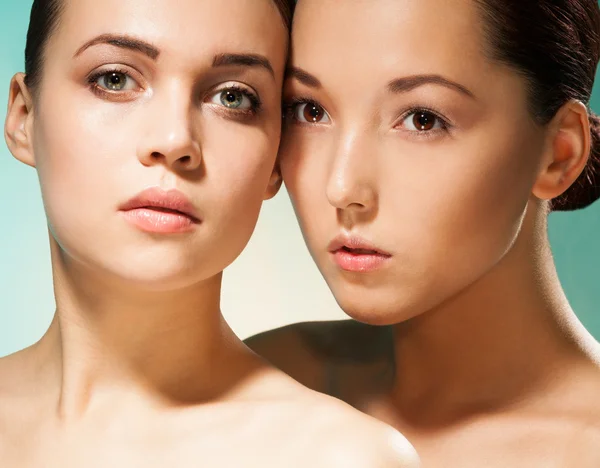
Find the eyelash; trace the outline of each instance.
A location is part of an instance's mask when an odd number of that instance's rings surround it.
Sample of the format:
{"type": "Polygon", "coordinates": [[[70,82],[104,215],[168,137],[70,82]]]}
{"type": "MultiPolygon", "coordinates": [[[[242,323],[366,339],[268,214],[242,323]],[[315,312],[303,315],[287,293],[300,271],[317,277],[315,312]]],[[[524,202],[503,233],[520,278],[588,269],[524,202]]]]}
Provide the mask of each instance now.
{"type": "MultiPolygon", "coordinates": [[[[215,93],[221,93],[225,91],[234,91],[238,92],[242,94],[250,100],[251,104],[251,109],[232,109],[224,107],[222,108],[229,112],[234,112],[240,114],[258,114],[262,107],[262,102],[259,97],[259,96],[251,92],[247,88],[237,85],[233,84],[216,90],[215,93]]],[[[215,95],[211,93],[210,96],[215,95]]]]}
{"type": "Polygon", "coordinates": [[[320,106],[317,101],[313,100],[309,98],[294,98],[284,103],[284,109],[287,110],[291,110],[294,106],[302,104],[309,104],[316,105],[320,106]]]}
{"type": "MultiPolygon", "coordinates": [[[[293,111],[295,107],[301,105],[306,104],[320,107],[326,109],[322,106],[315,100],[308,98],[294,98],[290,100],[285,102],[284,101],[282,117],[285,119],[293,118],[293,111]]],[[[304,124],[304,122],[296,122],[299,124],[304,124]]],[[[315,125],[314,123],[309,125],[315,125]]]]}
{"type": "MultiPolygon", "coordinates": [[[[437,111],[433,109],[421,106],[416,106],[409,109],[403,113],[399,120],[400,123],[404,122],[410,115],[421,113],[426,113],[434,116],[441,126],[442,128],[425,131],[415,131],[409,130],[407,133],[415,134],[415,137],[422,138],[431,138],[442,132],[446,133],[452,129],[450,122],[437,111]]],[[[293,119],[293,112],[296,107],[297,106],[305,104],[318,106],[324,109],[317,101],[309,98],[294,98],[283,105],[283,115],[284,119],[293,119]]],[[[296,124],[304,124],[304,122],[296,122],[296,124]]],[[[308,125],[316,125],[312,124],[308,123],[308,125]]]]}
{"type": "MultiPolygon", "coordinates": [[[[121,74],[132,80],[136,81],[129,72],[121,68],[116,67],[111,69],[104,69],[93,74],[88,77],[88,84],[91,90],[97,95],[104,97],[108,96],[113,97],[125,94],[127,91],[111,91],[99,86],[97,82],[99,78],[114,73],[121,74]]],[[[231,109],[223,106],[221,110],[237,114],[247,114],[256,115],[261,109],[262,103],[259,97],[255,94],[248,91],[248,89],[238,85],[230,85],[228,86],[214,91],[214,92],[211,96],[215,93],[221,93],[225,91],[233,91],[238,92],[248,98],[251,104],[251,109],[231,109]]]]}
{"type": "Polygon", "coordinates": [[[426,138],[434,136],[440,132],[446,132],[450,131],[453,127],[447,119],[441,115],[441,113],[433,109],[425,107],[419,106],[415,106],[404,112],[399,119],[399,123],[403,123],[408,117],[414,114],[424,113],[433,115],[437,121],[441,124],[441,128],[432,130],[424,131],[415,131],[409,130],[408,133],[418,134],[420,138],[426,138]]]}
{"type": "Polygon", "coordinates": [[[121,74],[134,81],[137,82],[131,75],[131,73],[123,69],[117,67],[110,69],[105,69],[92,74],[88,78],[88,84],[91,90],[96,94],[100,96],[116,96],[120,94],[123,94],[127,91],[111,91],[101,87],[97,83],[98,79],[104,76],[114,73],[121,74]]]}

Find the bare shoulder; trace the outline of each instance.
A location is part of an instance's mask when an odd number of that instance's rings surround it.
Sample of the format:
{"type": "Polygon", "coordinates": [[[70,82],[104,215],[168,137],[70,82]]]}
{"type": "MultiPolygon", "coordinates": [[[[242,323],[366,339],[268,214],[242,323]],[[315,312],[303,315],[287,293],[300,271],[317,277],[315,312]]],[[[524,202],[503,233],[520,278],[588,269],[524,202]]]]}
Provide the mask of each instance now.
{"type": "Polygon", "coordinates": [[[304,385],[314,390],[325,392],[327,383],[331,379],[327,374],[332,367],[348,364],[355,366],[365,366],[375,362],[386,361],[393,358],[393,348],[392,333],[390,327],[376,327],[349,320],[337,321],[309,322],[298,323],[264,332],[249,338],[244,343],[272,364],[304,385]]]}
{"type": "Polygon", "coordinates": [[[325,453],[323,459],[328,461],[328,466],[344,468],[415,468],[421,465],[416,451],[407,439],[400,433],[394,429],[376,421],[366,421],[363,417],[363,421],[357,421],[353,430],[345,429],[340,430],[340,439],[336,438],[330,445],[325,453]]]}
{"type": "Polygon", "coordinates": [[[20,418],[24,418],[31,406],[30,401],[31,394],[27,391],[28,387],[25,385],[28,380],[28,373],[24,368],[28,361],[27,357],[28,353],[26,350],[4,357],[0,358],[0,454],[7,457],[7,451],[24,424],[14,424],[20,418]]]}
{"type": "Polygon", "coordinates": [[[589,424],[577,437],[576,441],[570,445],[568,454],[566,458],[575,466],[586,468],[594,468],[600,466],[600,424],[597,420],[594,424],[589,424]]]}
{"type": "Polygon", "coordinates": [[[29,414],[36,415],[40,407],[44,407],[44,397],[50,394],[53,390],[44,377],[53,372],[53,367],[37,353],[37,344],[29,347],[10,355],[0,358],[0,429],[4,421],[14,421],[14,415],[18,415],[23,419],[29,414]]]}
{"type": "Polygon", "coordinates": [[[23,379],[23,366],[26,362],[27,350],[23,350],[13,354],[0,358],[0,405],[6,404],[7,400],[17,397],[19,392],[15,391],[20,387],[20,384],[23,379]]]}
{"type": "Polygon", "coordinates": [[[570,441],[568,441],[568,454],[567,458],[573,463],[573,466],[588,467],[596,467],[600,466],[600,364],[596,364],[594,375],[590,378],[591,384],[580,394],[575,395],[579,401],[576,413],[579,417],[580,422],[574,431],[570,441]]]}
{"type": "Polygon", "coordinates": [[[346,468],[411,468],[420,466],[419,458],[415,450],[407,439],[395,429],[369,416],[364,415],[348,405],[331,398],[327,398],[315,405],[323,416],[313,422],[312,438],[321,442],[316,454],[323,466],[346,468]]]}

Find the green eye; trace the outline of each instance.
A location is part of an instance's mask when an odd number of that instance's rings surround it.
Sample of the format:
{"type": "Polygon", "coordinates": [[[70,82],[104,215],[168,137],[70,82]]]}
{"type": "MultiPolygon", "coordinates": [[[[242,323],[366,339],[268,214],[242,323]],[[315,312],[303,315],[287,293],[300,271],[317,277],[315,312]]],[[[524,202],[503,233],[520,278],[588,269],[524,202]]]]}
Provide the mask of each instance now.
{"type": "Polygon", "coordinates": [[[111,72],[104,75],[101,79],[103,86],[107,89],[113,91],[119,91],[123,90],[127,86],[127,82],[128,78],[126,74],[118,72],[111,72]]]}
{"type": "Polygon", "coordinates": [[[258,96],[255,92],[240,85],[233,83],[213,92],[208,98],[209,103],[237,112],[254,113],[257,112],[260,107],[261,103],[258,96]]]}
{"type": "Polygon", "coordinates": [[[242,92],[235,90],[225,90],[220,93],[220,101],[225,107],[233,109],[237,109],[241,107],[244,103],[244,96],[242,92]]]}

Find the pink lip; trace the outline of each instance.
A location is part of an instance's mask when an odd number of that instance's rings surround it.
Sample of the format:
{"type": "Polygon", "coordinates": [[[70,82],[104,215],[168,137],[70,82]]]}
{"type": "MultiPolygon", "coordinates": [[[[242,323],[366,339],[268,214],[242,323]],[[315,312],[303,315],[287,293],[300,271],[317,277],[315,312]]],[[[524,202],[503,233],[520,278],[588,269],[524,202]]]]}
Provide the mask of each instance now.
{"type": "Polygon", "coordinates": [[[146,232],[164,234],[172,234],[192,231],[200,221],[194,207],[188,198],[182,193],[176,190],[165,191],[159,188],[150,188],[142,192],[118,208],[129,223],[146,232]]]}
{"type": "Polygon", "coordinates": [[[351,272],[359,272],[364,273],[374,271],[381,267],[390,259],[392,255],[374,246],[368,242],[358,237],[353,237],[341,235],[333,240],[328,246],[328,250],[332,256],[335,263],[343,270],[351,272]]]}

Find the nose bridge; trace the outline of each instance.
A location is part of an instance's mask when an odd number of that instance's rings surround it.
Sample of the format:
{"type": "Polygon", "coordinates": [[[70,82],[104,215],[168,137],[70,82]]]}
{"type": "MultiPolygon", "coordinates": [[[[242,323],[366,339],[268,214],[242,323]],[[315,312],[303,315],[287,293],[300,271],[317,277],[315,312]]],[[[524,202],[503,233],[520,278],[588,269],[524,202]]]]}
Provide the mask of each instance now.
{"type": "Polygon", "coordinates": [[[140,157],[145,160],[151,160],[164,159],[167,164],[172,165],[178,162],[184,162],[188,165],[193,164],[193,160],[198,160],[200,149],[194,132],[193,111],[191,93],[181,82],[173,81],[169,85],[157,90],[150,100],[150,105],[144,110],[145,114],[142,118],[149,122],[148,129],[145,135],[145,141],[140,152],[140,157]]]}
{"type": "Polygon", "coordinates": [[[161,137],[165,150],[163,154],[168,157],[167,153],[176,152],[184,150],[191,144],[192,138],[191,109],[191,99],[185,88],[177,83],[173,83],[163,95],[157,101],[158,105],[156,111],[156,116],[159,121],[162,128],[161,137]]]}
{"type": "Polygon", "coordinates": [[[374,162],[371,157],[373,152],[370,148],[368,133],[360,128],[341,132],[339,139],[340,144],[335,149],[328,182],[327,195],[330,202],[335,208],[344,209],[352,207],[363,209],[369,209],[375,201],[375,187],[372,179],[374,171],[374,162]]]}

